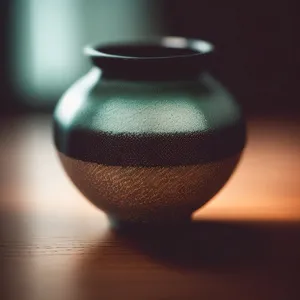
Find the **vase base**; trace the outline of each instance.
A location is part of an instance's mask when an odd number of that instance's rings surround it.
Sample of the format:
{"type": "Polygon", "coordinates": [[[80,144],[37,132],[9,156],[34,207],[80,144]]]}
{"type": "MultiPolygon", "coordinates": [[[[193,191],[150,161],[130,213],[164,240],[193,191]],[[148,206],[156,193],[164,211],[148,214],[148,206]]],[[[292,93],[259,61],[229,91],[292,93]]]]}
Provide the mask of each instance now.
{"type": "Polygon", "coordinates": [[[108,219],[112,229],[116,230],[117,231],[140,231],[140,230],[144,231],[156,229],[169,231],[171,229],[180,227],[180,228],[188,226],[192,224],[192,220],[191,217],[182,218],[177,220],[163,220],[147,221],[143,222],[127,220],[121,220],[112,216],[108,216],[108,219]]]}

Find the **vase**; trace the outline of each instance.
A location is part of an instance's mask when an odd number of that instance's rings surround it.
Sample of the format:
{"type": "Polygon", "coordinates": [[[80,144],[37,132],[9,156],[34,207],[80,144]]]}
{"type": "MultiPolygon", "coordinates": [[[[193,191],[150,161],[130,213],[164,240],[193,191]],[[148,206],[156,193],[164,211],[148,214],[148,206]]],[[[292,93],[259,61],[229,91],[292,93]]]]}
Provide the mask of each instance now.
{"type": "Polygon", "coordinates": [[[214,46],[206,41],[172,37],[166,37],[158,40],[121,44],[113,44],[85,47],[85,53],[92,62],[91,70],[66,91],[58,103],[54,113],[54,138],[59,157],[66,172],[77,188],[96,206],[105,212],[113,220],[132,223],[173,223],[190,220],[192,212],[206,203],[224,186],[236,167],[245,144],[245,123],[240,106],[226,88],[211,75],[210,67],[214,57],[214,46]]]}

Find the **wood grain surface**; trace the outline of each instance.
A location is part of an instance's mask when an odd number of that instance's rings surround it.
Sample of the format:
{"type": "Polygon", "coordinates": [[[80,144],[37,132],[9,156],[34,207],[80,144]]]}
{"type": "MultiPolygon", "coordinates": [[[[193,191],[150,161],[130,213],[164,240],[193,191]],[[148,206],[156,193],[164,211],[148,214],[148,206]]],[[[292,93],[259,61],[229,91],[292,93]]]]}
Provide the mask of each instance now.
{"type": "Polygon", "coordinates": [[[30,116],[1,120],[0,128],[0,299],[44,300],[53,299],[256,299],[300,299],[300,122],[295,119],[273,118],[250,119],[248,145],[238,169],[224,189],[211,201],[194,215],[194,223],[185,226],[157,228],[112,228],[104,214],[89,203],[73,186],[62,169],[51,142],[50,118],[46,116],[30,116]]]}

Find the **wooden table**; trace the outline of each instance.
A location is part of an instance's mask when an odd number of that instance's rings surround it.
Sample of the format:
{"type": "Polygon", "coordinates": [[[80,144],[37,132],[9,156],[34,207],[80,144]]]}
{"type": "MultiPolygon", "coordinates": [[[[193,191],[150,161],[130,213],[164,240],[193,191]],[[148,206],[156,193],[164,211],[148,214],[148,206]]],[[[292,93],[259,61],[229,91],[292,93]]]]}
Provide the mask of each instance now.
{"type": "Polygon", "coordinates": [[[105,215],[86,201],[71,184],[61,168],[51,143],[50,117],[40,115],[14,118],[1,121],[0,128],[0,269],[1,274],[0,299],[44,300],[91,299],[277,299],[285,300],[300,299],[300,121],[286,119],[258,118],[249,121],[249,142],[242,161],[229,183],[208,205],[194,214],[194,223],[186,227],[145,230],[129,230],[117,231],[111,228],[105,215]]]}

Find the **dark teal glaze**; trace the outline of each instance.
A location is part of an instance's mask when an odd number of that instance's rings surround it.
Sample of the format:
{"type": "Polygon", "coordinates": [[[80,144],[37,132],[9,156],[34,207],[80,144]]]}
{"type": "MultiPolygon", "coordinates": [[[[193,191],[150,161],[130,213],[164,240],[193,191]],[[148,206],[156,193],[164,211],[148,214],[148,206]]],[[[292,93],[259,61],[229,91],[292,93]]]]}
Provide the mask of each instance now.
{"type": "MultiPolygon", "coordinates": [[[[195,52],[166,57],[160,57],[156,55],[152,62],[148,57],[141,58],[137,57],[101,56],[91,56],[96,66],[85,76],[69,89],[59,102],[54,115],[54,131],[55,143],[58,150],[66,155],[77,159],[111,165],[157,166],[178,165],[186,165],[217,160],[237,154],[242,150],[245,144],[245,125],[240,107],[224,87],[209,75],[209,67],[201,62],[204,58],[199,53],[195,52]],[[172,68],[166,70],[166,59],[172,68]],[[102,62],[105,68],[100,68],[102,62]],[[123,68],[119,73],[118,67],[123,68]]],[[[167,49],[171,54],[174,49],[167,49]]]]}

